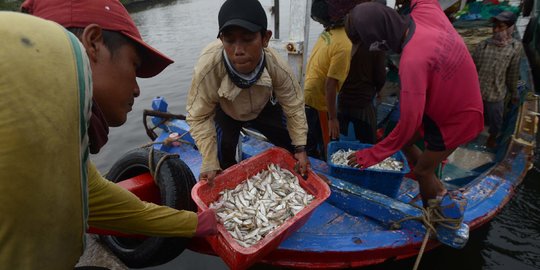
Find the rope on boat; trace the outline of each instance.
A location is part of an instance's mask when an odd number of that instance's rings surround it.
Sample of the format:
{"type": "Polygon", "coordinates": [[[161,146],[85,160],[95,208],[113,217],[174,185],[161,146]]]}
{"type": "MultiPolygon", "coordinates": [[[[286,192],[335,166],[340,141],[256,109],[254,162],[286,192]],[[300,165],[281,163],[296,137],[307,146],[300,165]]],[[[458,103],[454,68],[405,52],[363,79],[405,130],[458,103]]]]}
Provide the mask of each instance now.
{"type": "Polygon", "coordinates": [[[401,228],[401,223],[406,221],[413,220],[417,220],[423,223],[426,228],[426,233],[423,240],[418,256],[417,256],[413,270],[417,269],[432,231],[436,233],[435,226],[440,226],[445,227],[449,229],[455,230],[459,229],[463,220],[463,217],[458,219],[451,218],[447,218],[442,215],[440,208],[440,204],[435,200],[429,200],[430,205],[426,208],[419,207],[413,204],[414,207],[419,208],[422,212],[422,216],[412,216],[406,217],[391,224],[391,229],[395,230],[401,228]]]}
{"type": "Polygon", "coordinates": [[[167,154],[161,157],[156,166],[154,170],[153,165],[154,148],[152,147],[151,146],[149,152],[148,165],[150,173],[156,184],[157,185],[158,176],[162,165],[167,159],[173,158],[177,158],[180,156],[177,154],[167,154]]]}
{"type": "Polygon", "coordinates": [[[421,248],[417,257],[414,265],[413,270],[417,270],[426,246],[429,238],[430,236],[431,228],[428,228],[424,237],[421,248]]]}
{"type": "Polygon", "coordinates": [[[143,148],[150,147],[149,151],[148,166],[150,173],[157,185],[157,175],[159,175],[160,169],[162,165],[167,159],[174,158],[179,158],[179,154],[167,154],[160,158],[156,165],[155,170],[153,165],[154,155],[154,148],[150,146],[157,144],[162,144],[167,146],[171,146],[174,142],[178,142],[188,144],[193,144],[189,142],[182,139],[185,135],[189,133],[189,130],[177,137],[172,138],[168,136],[164,141],[160,142],[151,142],[147,144],[142,146],[143,148]]]}
{"type": "Polygon", "coordinates": [[[191,144],[191,143],[182,139],[180,139],[188,133],[187,131],[177,137],[172,138],[168,136],[164,141],[160,142],[152,142],[147,144],[143,146],[143,148],[148,147],[150,148],[149,152],[148,165],[150,173],[157,185],[157,176],[163,163],[168,159],[173,158],[179,158],[179,154],[167,154],[160,158],[154,170],[153,165],[154,148],[150,146],[157,144],[163,144],[167,146],[171,146],[174,142],[178,142],[182,143],[191,144]]]}

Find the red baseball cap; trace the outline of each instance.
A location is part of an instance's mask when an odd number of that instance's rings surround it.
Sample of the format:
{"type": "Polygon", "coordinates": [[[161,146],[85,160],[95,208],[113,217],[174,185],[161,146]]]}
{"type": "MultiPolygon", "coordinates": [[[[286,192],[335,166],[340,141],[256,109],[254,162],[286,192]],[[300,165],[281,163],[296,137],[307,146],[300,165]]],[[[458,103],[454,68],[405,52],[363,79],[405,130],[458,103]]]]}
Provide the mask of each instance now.
{"type": "Polygon", "coordinates": [[[123,5],[117,0],[25,0],[20,9],[35,16],[54,21],[65,27],[78,27],[83,28],[93,23],[97,24],[106,30],[115,31],[119,32],[141,46],[144,51],[142,57],[142,64],[136,76],[143,78],[153,77],[158,74],[174,61],[144,42],[138,30],[129,14],[123,5]]]}

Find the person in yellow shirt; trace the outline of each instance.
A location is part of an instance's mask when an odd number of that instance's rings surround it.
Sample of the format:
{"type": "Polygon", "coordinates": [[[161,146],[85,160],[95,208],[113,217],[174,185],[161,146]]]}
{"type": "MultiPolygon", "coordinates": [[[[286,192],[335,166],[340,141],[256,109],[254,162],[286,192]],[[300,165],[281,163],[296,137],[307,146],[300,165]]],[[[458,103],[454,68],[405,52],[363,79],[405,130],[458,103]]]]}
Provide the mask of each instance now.
{"type": "Polygon", "coordinates": [[[328,136],[332,139],[338,139],[340,130],[337,115],[336,96],[348,75],[350,62],[350,57],[352,45],[345,32],[344,26],[340,24],[336,26],[328,26],[320,35],[313,49],[308,61],[304,85],[305,105],[306,116],[308,123],[308,138],[306,148],[308,155],[319,158],[325,159],[325,149],[328,142],[328,136]],[[327,122],[327,126],[323,123],[327,122]]]}
{"type": "Polygon", "coordinates": [[[172,61],[144,42],[125,8],[116,0],[80,0],[76,1],[54,0],[30,0],[23,3],[23,10],[36,16],[10,12],[0,12],[0,35],[2,39],[0,54],[0,155],[0,249],[0,269],[73,269],[85,249],[84,235],[88,226],[131,234],[170,237],[184,237],[201,236],[216,233],[216,219],[213,211],[196,213],[143,202],[131,193],[101,176],[89,159],[89,152],[95,153],[106,143],[108,127],[122,125],[140,91],[135,77],[151,77],[161,72],[172,61]]]}
{"type": "Polygon", "coordinates": [[[338,119],[337,94],[344,84],[350,72],[352,44],[345,31],[344,23],[346,14],[357,5],[371,0],[316,0],[312,2],[311,18],[323,25],[324,29],[313,48],[307,64],[304,84],[305,104],[306,117],[308,122],[308,136],[306,148],[308,155],[325,160],[326,156],[326,146],[330,140],[335,140],[339,138],[340,130],[340,124],[338,119]]]}

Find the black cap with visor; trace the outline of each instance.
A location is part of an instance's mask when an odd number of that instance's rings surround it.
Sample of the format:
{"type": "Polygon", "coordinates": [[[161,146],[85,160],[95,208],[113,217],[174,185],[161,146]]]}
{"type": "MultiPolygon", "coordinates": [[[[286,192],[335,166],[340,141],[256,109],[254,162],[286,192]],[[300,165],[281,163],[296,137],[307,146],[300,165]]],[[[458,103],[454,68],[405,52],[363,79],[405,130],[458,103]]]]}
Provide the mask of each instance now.
{"type": "Polygon", "coordinates": [[[239,26],[253,33],[262,31],[267,29],[267,19],[266,14],[262,6],[258,0],[227,0],[221,7],[218,15],[219,29],[218,36],[222,33],[224,29],[230,26],[239,26]]]}
{"type": "Polygon", "coordinates": [[[504,11],[495,16],[491,17],[490,21],[493,22],[497,21],[505,23],[507,26],[511,26],[514,25],[517,20],[517,17],[513,12],[509,11],[504,11]]]}

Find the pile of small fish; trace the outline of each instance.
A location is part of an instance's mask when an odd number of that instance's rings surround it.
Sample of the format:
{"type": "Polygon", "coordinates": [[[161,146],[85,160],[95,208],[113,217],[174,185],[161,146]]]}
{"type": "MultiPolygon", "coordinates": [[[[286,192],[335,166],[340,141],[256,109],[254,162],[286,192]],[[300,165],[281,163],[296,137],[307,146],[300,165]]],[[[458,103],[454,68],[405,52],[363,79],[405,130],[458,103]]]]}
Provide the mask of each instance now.
{"type": "Polygon", "coordinates": [[[333,153],[331,157],[331,160],[333,164],[341,166],[349,166],[348,163],[348,157],[357,151],[349,149],[348,150],[340,149],[339,150],[333,153]]]}
{"type": "MultiPolygon", "coordinates": [[[[395,171],[401,171],[404,165],[403,162],[399,161],[393,157],[389,157],[381,162],[375,165],[368,167],[370,169],[386,170],[395,171]]],[[[349,149],[348,150],[340,149],[331,155],[331,160],[334,165],[345,166],[351,167],[348,164],[348,156],[349,156],[357,151],[349,149]]]]}
{"type": "Polygon", "coordinates": [[[215,209],[219,220],[238,243],[244,247],[248,247],[255,244],[269,233],[302,210],[314,199],[313,195],[307,193],[299,184],[298,179],[293,173],[274,164],[270,164],[267,170],[262,171],[244,181],[233,190],[225,190],[220,192],[220,197],[217,201],[210,204],[210,208],[215,209]]]}

